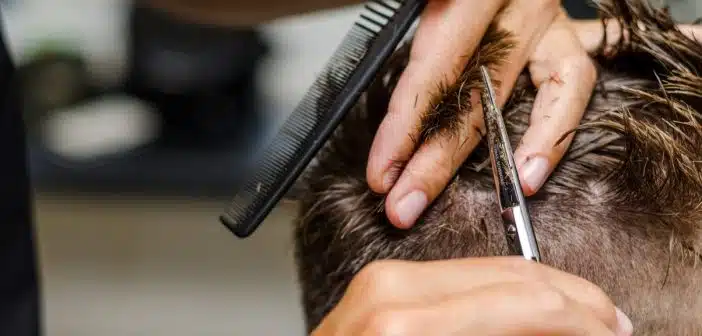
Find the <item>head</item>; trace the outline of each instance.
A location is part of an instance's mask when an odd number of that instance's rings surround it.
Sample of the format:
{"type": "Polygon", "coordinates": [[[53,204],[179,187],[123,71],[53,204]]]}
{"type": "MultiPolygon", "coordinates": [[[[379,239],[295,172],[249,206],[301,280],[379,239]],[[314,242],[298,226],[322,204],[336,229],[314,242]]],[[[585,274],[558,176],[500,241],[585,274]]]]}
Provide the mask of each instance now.
{"type": "MultiPolygon", "coordinates": [[[[670,16],[637,0],[610,0],[599,3],[603,18],[618,18],[628,37],[615,48],[595,54],[598,67],[598,83],[580,127],[576,129],[568,152],[541,190],[527,201],[544,263],[585,278],[600,286],[631,317],[640,335],[702,335],[702,196],[702,46],[676,30],[670,16]]],[[[396,51],[302,180],[305,191],[295,229],[297,264],[308,328],[312,330],[340,299],[353,276],[368,263],[381,259],[432,260],[508,254],[486,147],[480,144],[459,170],[452,181],[411,230],[394,229],[383,211],[383,196],[372,193],[364,177],[367,157],[375,131],[384,115],[395,83],[408,60],[408,45],[396,51]]],[[[423,119],[421,136],[424,140],[443,132],[455,132],[461,114],[470,113],[470,93],[460,89],[480,87],[479,65],[498,66],[510,46],[508,34],[491,27],[457,83],[441,90],[433,107],[423,119]]],[[[526,73],[521,75],[503,112],[514,149],[527,127],[536,91],[526,73]]]]}

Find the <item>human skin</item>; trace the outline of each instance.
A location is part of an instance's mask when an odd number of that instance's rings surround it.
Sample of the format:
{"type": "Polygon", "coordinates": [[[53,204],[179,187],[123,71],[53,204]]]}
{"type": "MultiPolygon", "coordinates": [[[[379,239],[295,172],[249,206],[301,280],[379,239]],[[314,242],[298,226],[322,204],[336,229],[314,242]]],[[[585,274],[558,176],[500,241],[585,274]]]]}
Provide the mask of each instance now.
{"type": "Polygon", "coordinates": [[[313,332],[311,336],[356,335],[486,335],[518,336],[567,335],[628,336],[634,331],[631,321],[618,309],[600,288],[583,279],[519,257],[486,257],[423,262],[391,261],[376,262],[363,269],[351,282],[343,298],[339,303],[313,332]],[[505,323],[505,317],[509,317],[510,323],[505,323]]]}

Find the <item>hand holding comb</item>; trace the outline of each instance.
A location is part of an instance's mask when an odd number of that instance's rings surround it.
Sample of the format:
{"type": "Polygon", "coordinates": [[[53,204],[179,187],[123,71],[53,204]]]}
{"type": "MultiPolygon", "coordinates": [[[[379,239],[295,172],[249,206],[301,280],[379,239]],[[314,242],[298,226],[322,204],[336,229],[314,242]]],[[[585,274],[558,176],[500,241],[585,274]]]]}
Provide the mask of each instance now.
{"type": "Polygon", "coordinates": [[[290,188],[313,158],[326,142],[374,78],[377,72],[395,49],[425,6],[425,0],[373,0],[366,4],[362,13],[305,96],[255,162],[230,206],[219,219],[238,237],[243,238],[251,235],[290,188]]]}

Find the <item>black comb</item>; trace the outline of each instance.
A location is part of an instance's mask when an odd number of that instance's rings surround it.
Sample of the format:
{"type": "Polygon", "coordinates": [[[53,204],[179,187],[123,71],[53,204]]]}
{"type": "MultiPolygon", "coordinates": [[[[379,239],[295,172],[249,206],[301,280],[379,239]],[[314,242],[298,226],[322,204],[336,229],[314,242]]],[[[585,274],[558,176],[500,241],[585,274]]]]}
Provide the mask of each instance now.
{"type": "Polygon", "coordinates": [[[362,13],[300,103],[287,119],[271,142],[256,161],[228,209],[220,216],[220,220],[238,237],[245,238],[252,234],[290,188],[331,135],[371,82],[379,69],[395,49],[425,6],[425,0],[373,0],[366,4],[362,13]]]}

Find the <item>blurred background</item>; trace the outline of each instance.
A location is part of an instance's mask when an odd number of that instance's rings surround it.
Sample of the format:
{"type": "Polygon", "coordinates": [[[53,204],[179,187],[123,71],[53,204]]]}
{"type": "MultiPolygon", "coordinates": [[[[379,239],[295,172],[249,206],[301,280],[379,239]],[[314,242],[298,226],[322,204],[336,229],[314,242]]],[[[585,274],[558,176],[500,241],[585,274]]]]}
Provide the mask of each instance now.
{"type": "MultiPolygon", "coordinates": [[[[298,301],[290,224],[295,212],[294,202],[283,202],[250,240],[238,240],[219,224],[217,217],[231,197],[243,164],[295,106],[359,13],[357,6],[290,17],[253,28],[229,28],[196,24],[155,9],[123,0],[6,0],[1,2],[5,36],[19,70],[18,84],[23,86],[33,183],[36,191],[36,218],[43,286],[46,335],[64,336],[99,335],[304,335],[302,316],[298,301]]],[[[700,15],[701,1],[670,0],[673,12],[679,20],[690,21],[700,15]]],[[[594,14],[584,0],[564,0],[574,17],[589,17],[594,14]]]]}

